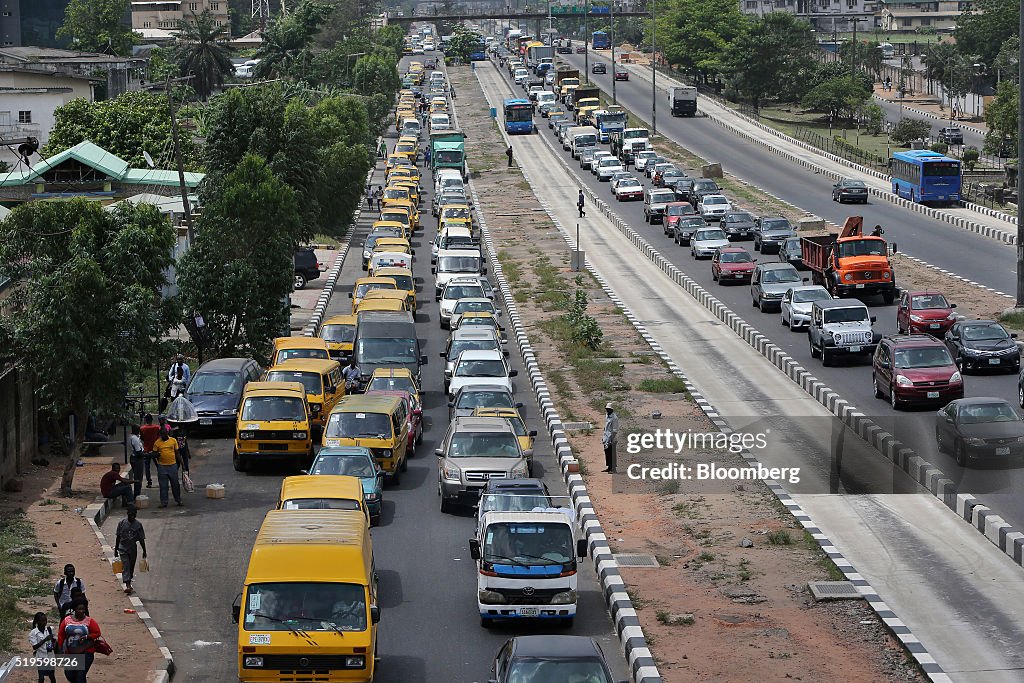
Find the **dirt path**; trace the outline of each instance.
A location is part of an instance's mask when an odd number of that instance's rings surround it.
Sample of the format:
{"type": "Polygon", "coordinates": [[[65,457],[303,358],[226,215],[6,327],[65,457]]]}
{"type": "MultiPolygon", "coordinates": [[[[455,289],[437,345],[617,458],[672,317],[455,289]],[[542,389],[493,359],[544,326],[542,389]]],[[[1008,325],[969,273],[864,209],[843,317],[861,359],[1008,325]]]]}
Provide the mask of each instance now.
{"type": "MultiPolygon", "coordinates": [[[[714,431],[713,426],[589,275],[569,273],[567,246],[516,168],[506,169],[502,143],[479,86],[468,68],[451,68],[448,73],[460,96],[456,102],[461,126],[467,133],[467,152],[476,187],[504,269],[545,376],[564,420],[592,422],[594,429],[577,431],[569,437],[614,552],[636,552],[656,556],[658,568],[621,570],[664,679],[669,683],[687,681],[824,680],[867,681],[922,680],[867,605],[861,602],[815,603],[805,588],[808,581],[842,577],[762,483],[726,487],[714,492],[688,485],[635,483],[624,477],[597,473],[604,467],[600,436],[605,401],[615,402],[624,434],[666,428],[714,431]],[[565,316],[568,298],[578,289],[586,292],[589,314],[598,320],[604,341],[595,352],[573,342],[565,316]]],[[[720,464],[739,465],[740,459],[722,452],[685,451],[656,453],[642,464],[677,462],[691,465],[713,459],[720,464]]],[[[620,446],[619,471],[635,459],[620,446]]]]}
{"type": "MultiPolygon", "coordinates": [[[[0,500],[0,518],[8,520],[17,518],[22,510],[34,529],[40,553],[35,556],[42,590],[20,601],[18,607],[26,614],[13,625],[13,647],[2,655],[4,661],[13,654],[32,655],[26,637],[31,627],[31,614],[37,611],[48,612],[50,625],[56,630],[56,614],[51,592],[65,563],[73,563],[85,586],[89,604],[90,615],[98,621],[103,635],[115,652],[108,658],[98,654],[89,675],[89,683],[139,683],[149,680],[150,672],[163,664],[163,659],[146,627],[136,613],[127,611],[131,606],[101,549],[99,541],[80,511],[98,496],[99,480],[110,467],[111,457],[84,458],[85,465],[76,471],[74,495],[69,498],[59,495],[59,484],[64,462],[56,461],[45,467],[30,466],[23,478],[22,492],[4,494],[0,500]]],[[[13,683],[35,683],[35,672],[19,671],[7,680],[13,683]]],[[[147,510],[141,510],[138,518],[145,525],[147,510]]],[[[124,514],[120,507],[112,512],[116,517],[124,514]]]]}

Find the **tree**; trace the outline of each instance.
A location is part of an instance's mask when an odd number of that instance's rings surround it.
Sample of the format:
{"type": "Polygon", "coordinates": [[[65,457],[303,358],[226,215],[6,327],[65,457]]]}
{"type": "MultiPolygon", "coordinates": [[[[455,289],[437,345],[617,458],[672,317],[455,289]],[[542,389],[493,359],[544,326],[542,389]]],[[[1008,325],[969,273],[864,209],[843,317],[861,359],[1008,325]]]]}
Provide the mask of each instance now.
{"type": "Polygon", "coordinates": [[[1016,83],[1018,79],[1019,37],[1014,35],[1005,40],[992,64],[990,73],[996,73],[999,82],[1006,80],[1016,83]]]}
{"type": "Polygon", "coordinates": [[[109,53],[122,56],[130,56],[135,36],[130,27],[124,20],[129,8],[130,0],[71,0],[65,10],[65,21],[56,33],[57,37],[69,39],[76,50],[109,53]]]}
{"type": "Polygon", "coordinates": [[[980,157],[980,152],[976,147],[970,146],[963,150],[961,157],[964,164],[969,171],[973,171],[980,157]]]}
{"type": "Polygon", "coordinates": [[[230,173],[209,183],[203,190],[204,210],[197,224],[195,244],[181,259],[178,269],[183,310],[202,314],[207,325],[214,354],[218,356],[250,355],[264,362],[268,359],[271,340],[287,328],[290,313],[283,302],[293,282],[293,235],[300,231],[297,195],[271,171],[265,160],[253,154],[246,154],[230,173]]]}
{"type": "Polygon", "coordinates": [[[867,132],[872,135],[878,135],[882,132],[885,121],[885,110],[877,103],[871,102],[864,105],[861,109],[861,116],[867,132]]]}
{"type": "Polygon", "coordinates": [[[891,132],[891,137],[894,142],[905,145],[913,141],[923,139],[929,135],[931,130],[931,124],[924,120],[905,117],[896,123],[891,132]]]}
{"type": "Polygon", "coordinates": [[[304,65],[308,65],[312,60],[312,55],[308,49],[317,33],[331,15],[333,8],[315,0],[303,0],[289,15],[280,16],[263,31],[262,35],[264,42],[257,51],[256,55],[261,61],[255,71],[255,75],[261,78],[299,73],[304,65]]]}
{"type": "MultiPolygon", "coordinates": [[[[136,167],[146,167],[143,152],[147,152],[155,159],[170,163],[171,123],[166,97],[160,94],[138,91],[128,91],[112,100],[91,103],[83,99],[73,100],[55,110],[55,125],[42,152],[44,156],[51,156],[86,140],[91,141],[136,167]]],[[[196,152],[191,137],[185,134],[180,140],[183,158],[187,169],[196,169],[196,152]]]]}
{"type": "Polygon", "coordinates": [[[844,117],[852,121],[857,111],[870,97],[870,93],[856,77],[848,76],[829,80],[818,85],[805,95],[802,101],[802,106],[816,111],[824,112],[835,118],[844,117]]]}
{"type": "Polygon", "coordinates": [[[997,88],[995,97],[985,108],[985,120],[989,127],[992,145],[986,137],[986,151],[995,152],[1007,137],[1011,140],[1013,149],[1017,148],[1018,99],[1019,91],[1017,84],[1009,81],[1002,81],[997,88]]]}
{"type": "Polygon", "coordinates": [[[766,98],[792,99],[804,91],[804,84],[814,72],[815,66],[812,54],[818,48],[809,24],[788,13],[775,12],[765,16],[751,26],[733,41],[726,56],[726,64],[736,90],[750,98],[756,108],[766,98]]]}
{"type": "Polygon", "coordinates": [[[371,95],[379,93],[393,99],[401,87],[401,80],[398,73],[395,60],[381,55],[366,55],[358,58],[353,69],[352,83],[354,91],[363,95],[371,95]]]}
{"type": "Polygon", "coordinates": [[[226,42],[228,35],[226,26],[217,26],[210,9],[205,9],[198,16],[193,12],[190,20],[182,20],[178,22],[178,31],[176,50],[176,56],[181,73],[192,76],[190,84],[201,99],[206,100],[214,90],[223,84],[225,77],[233,73],[233,66],[229,57],[226,42]]]}
{"type": "Polygon", "coordinates": [[[964,55],[978,55],[983,63],[990,64],[994,60],[1005,41],[1010,37],[1018,33],[1019,7],[1017,0],[976,0],[969,11],[960,17],[955,33],[957,49],[964,55]]]}
{"type": "Polygon", "coordinates": [[[77,450],[84,438],[89,413],[118,413],[123,404],[127,376],[137,367],[151,363],[159,338],[169,329],[174,307],[160,298],[165,269],[169,266],[176,235],[169,221],[152,206],[124,204],[111,211],[82,198],[66,202],[36,202],[20,205],[0,225],[0,270],[24,285],[14,289],[13,313],[0,318],[0,327],[21,363],[37,381],[36,392],[41,408],[51,415],[55,431],[63,434],[68,413],[75,416],[76,435],[65,451],[69,458],[61,483],[62,493],[70,494],[76,469],[77,450]]]}
{"type": "MultiPolygon", "coordinates": [[[[723,72],[725,55],[730,44],[751,22],[748,16],[740,12],[739,4],[733,0],[671,0],[667,3],[660,3],[657,27],[657,44],[668,63],[694,75],[705,82],[712,76],[723,72]]],[[[645,42],[650,43],[650,27],[645,42]]]]}
{"type": "Polygon", "coordinates": [[[463,26],[459,25],[454,28],[451,40],[445,54],[455,57],[465,62],[468,62],[472,53],[481,49],[481,38],[463,26]]]}

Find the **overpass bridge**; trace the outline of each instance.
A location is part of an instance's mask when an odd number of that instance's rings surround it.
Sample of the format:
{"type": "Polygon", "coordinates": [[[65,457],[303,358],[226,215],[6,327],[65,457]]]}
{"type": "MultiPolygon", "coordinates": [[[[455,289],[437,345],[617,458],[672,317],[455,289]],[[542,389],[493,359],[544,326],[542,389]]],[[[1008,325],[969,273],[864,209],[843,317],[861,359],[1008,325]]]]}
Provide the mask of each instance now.
{"type": "MultiPolygon", "coordinates": [[[[425,13],[412,16],[397,16],[386,12],[385,24],[399,24],[406,27],[413,23],[428,21],[441,21],[451,23],[457,23],[469,20],[473,21],[485,19],[502,20],[546,20],[550,17],[554,19],[563,19],[577,17],[581,19],[588,14],[590,18],[608,19],[612,16],[608,7],[590,7],[590,12],[586,13],[579,7],[553,8],[550,14],[546,11],[525,11],[519,12],[504,10],[489,10],[446,12],[442,10],[436,14],[425,13]],[[581,11],[555,11],[556,9],[575,10],[581,11]]],[[[624,17],[649,17],[651,12],[639,10],[617,10],[614,14],[615,18],[624,17]]]]}

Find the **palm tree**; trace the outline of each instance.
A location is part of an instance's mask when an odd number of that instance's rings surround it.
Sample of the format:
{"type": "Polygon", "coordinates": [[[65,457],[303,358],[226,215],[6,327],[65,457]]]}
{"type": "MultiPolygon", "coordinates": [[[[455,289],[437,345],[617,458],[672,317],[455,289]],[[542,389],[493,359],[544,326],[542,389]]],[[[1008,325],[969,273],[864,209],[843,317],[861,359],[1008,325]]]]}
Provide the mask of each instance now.
{"type": "Polygon", "coordinates": [[[190,20],[179,20],[176,53],[178,63],[183,74],[192,76],[191,84],[199,96],[205,100],[212,94],[213,90],[223,84],[225,77],[233,72],[233,66],[228,56],[226,41],[229,27],[217,25],[211,12],[207,9],[198,15],[193,12],[190,20]]]}

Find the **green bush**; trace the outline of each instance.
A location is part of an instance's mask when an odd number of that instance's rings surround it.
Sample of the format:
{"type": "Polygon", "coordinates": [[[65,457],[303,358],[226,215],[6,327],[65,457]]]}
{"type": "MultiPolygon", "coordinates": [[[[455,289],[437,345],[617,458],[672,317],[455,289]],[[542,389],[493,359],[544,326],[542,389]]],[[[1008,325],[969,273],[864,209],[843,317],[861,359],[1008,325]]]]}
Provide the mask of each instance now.
{"type": "Polygon", "coordinates": [[[975,147],[972,146],[965,148],[962,154],[962,161],[968,170],[973,170],[980,157],[980,151],[975,147]]]}
{"type": "Polygon", "coordinates": [[[586,313],[588,298],[586,292],[582,289],[577,289],[573,299],[569,306],[569,311],[565,316],[571,331],[571,342],[580,344],[592,350],[597,350],[601,345],[603,338],[603,333],[596,319],[586,313]]]}
{"type": "Polygon", "coordinates": [[[949,147],[947,143],[941,142],[935,142],[930,146],[930,150],[944,155],[948,152],[949,147]]]}
{"type": "Polygon", "coordinates": [[[905,117],[895,124],[891,133],[891,137],[894,142],[905,145],[914,140],[922,139],[928,136],[931,130],[931,124],[924,120],[905,117]]]}

